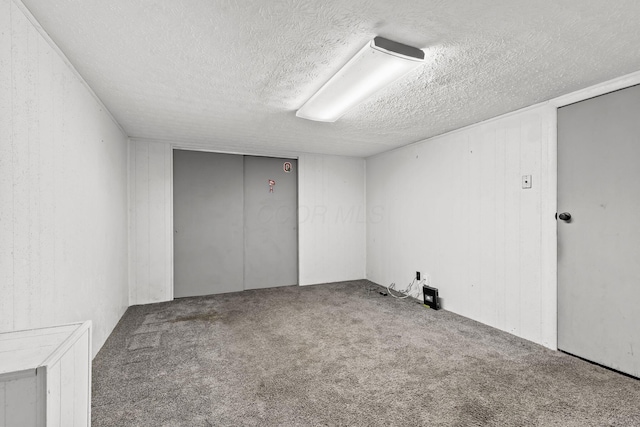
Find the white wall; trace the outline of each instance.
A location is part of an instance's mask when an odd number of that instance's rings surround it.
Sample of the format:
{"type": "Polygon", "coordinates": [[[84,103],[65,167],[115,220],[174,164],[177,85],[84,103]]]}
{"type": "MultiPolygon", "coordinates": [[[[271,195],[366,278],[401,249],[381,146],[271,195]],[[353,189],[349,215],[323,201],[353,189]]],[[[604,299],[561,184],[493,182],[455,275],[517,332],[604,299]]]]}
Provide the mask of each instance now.
{"type": "Polygon", "coordinates": [[[394,282],[404,288],[418,270],[427,275],[431,285],[438,288],[446,309],[551,348],[556,347],[556,273],[555,226],[556,186],[555,107],[540,105],[367,159],[367,208],[370,213],[367,228],[367,279],[385,285],[394,282]],[[521,175],[532,175],[533,189],[521,189],[521,175]]]}
{"type": "Polygon", "coordinates": [[[300,285],[305,285],[359,279],[365,278],[366,246],[365,160],[357,158],[304,154],[300,156],[298,161],[299,209],[299,263],[300,285]]]}
{"type": "MultiPolygon", "coordinates": [[[[365,164],[364,159],[306,154],[300,156],[298,161],[299,211],[299,264],[300,284],[304,285],[365,278],[365,193],[364,188],[365,164]]],[[[129,230],[130,260],[130,304],[141,304],[171,300],[173,296],[173,261],[172,176],[172,143],[138,140],[132,139],[129,146],[130,225],[129,230]]]]}
{"type": "Polygon", "coordinates": [[[129,144],[129,291],[129,305],[168,301],[173,299],[173,228],[172,181],[172,148],[170,144],[131,140],[129,144]]]}
{"type": "Polygon", "coordinates": [[[127,164],[126,137],[108,113],[58,51],[31,23],[17,5],[8,0],[0,1],[0,331],[8,331],[91,319],[94,325],[93,354],[100,348],[127,307],[127,164]]]}

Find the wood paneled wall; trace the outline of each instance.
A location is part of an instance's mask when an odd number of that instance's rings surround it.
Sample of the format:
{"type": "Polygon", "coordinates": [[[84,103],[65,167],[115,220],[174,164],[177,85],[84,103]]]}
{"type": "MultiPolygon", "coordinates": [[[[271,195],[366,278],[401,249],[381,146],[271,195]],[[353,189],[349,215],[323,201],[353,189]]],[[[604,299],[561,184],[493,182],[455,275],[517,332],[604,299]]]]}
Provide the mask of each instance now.
{"type": "Polygon", "coordinates": [[[366,240],[365,170],[364,159],[332,156],[304,154],[300,156],[298,162],[299,176],[299,264],[300,284],[304,285],[360,279],[365,278],[366,240]]]}
{"type": "MultiPolygon", "coordinates": [[[[365,246],[364,159],[305,154],[300,156],[298,163],[299,202],[299,264],[300,284],[303,285],[364,278],[365,246]]],[[[171,143],[139,140],[131,140],[129,148],[130,224],[130,305],[172,300],[173,291],[172,147],[171,143]]]]}
{"type": "Polygon", "coordinates": [[[129,279],[130,288],[129,301],[131,305],[173,300],[173,237],[172,162],[173,150],[171,144],[131,140],[129,146],[129,246],[130,250],[129,279]]]}
{"type": "Polygon", "coordinates": [[[94,325],[94,354],[100,348],[127,307],[127,150],[127,138],[102,105],[54,46],[38,31],[19,7],[9,0],[0,1],[0,332],[91,319],[94,325]]]}
{"type": "Polygon", "coordinates": [[[367,229],[367,278],[384,285],[394,282],[404,289],[418,270],[428,278],[430,285],[438,288],[446,309],[552,348],[556,347],[555,206],[556,189],[555,172],[555,109],[547,104],[511,114],[367,159],[367,206],[369,214],[367,229]],[[522,189],[522,175],[532,175],[532,189],[522,189]]]}

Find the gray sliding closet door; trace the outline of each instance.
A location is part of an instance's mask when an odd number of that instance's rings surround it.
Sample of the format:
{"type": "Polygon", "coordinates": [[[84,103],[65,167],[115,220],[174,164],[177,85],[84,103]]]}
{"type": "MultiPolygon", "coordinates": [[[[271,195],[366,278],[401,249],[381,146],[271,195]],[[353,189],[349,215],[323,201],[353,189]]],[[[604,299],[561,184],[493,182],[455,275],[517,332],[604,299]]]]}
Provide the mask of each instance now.
{"type": "Polygon", "coordinates": [[[182,297],[239,291],[243,290],[243,253],[244,249],[243,226],[243,156],[193,151],[174,150],[174,297],[182,297]]]}
{"type": "Polygon", "coordinates": [[[244,183],[245,205],[244,213],[245,239],[245,261],[244,265],[245,289],[250,289],[294,285],[298,283],[297,206],[297,162],[293,160],[274,158],[244,156],[244,183]],[[292,166],[290,172],[286,173],[283,167],[286,161],[292,166]],[[270,179],[275,182],[271,189],[269,183],[270,179]]]}

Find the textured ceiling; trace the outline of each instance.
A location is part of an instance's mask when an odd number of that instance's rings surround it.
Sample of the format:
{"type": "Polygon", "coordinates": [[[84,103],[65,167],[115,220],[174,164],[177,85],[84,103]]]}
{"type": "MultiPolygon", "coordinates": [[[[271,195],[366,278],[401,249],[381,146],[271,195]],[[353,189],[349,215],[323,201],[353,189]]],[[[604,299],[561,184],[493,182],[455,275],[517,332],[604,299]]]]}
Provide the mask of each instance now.
{"type": "Polygon", "coordinates": [[[640,1],[632,0],[290,0],[22,0],[27,7],[102,100],[130,137],[163,140],[208,146],[216,150],[271,154],[306,152],[359,156],[376,154],[526,106],[640,69],[640,1]],[[295,117],[295,111],[359,49],[377,35],[427,50],[427,64],[347,113],[336,123],[317,123],[295,117]]]}

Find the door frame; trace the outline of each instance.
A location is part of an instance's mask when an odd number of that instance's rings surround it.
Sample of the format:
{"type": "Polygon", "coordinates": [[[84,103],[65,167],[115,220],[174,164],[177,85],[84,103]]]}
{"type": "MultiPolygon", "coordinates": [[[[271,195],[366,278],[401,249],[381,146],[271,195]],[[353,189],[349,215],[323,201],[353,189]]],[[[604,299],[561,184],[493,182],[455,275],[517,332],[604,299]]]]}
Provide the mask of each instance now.
{"type": "MultiPolygon", "coordinates": [[[[174,214],[174,187],[173,164],[173,152],[176,150],[205,152],[221,154],[227,154],[243,156],[265,157],[274,158],[274,157],[286,159],[296,160],[297,164],[296,179],[299,180],[299,170],[300,160],[298,156],[274,154],[270,155],[250,153],[243,153],[228,151],[217,150],[209,148],[178,143],[168,143],[170,154],[168,158],[169,183],[168,183],[170,195],[168,213],[169,219],[166,223],[166,231],[170,237],[167,242],[166,250],[170,259],[170,272],[169,283],[170,289],[167,289],[167,294],[170,302],[174,300],[174,291],[175,287],[174,280],[175,276],[174,267],[174,214]]],[[[299,253],[300,244],[299,239],[299,225],[298,223],[297,234],[297,257],[296,261],[298,266],[298,283],[300,283],[300,276],[299,253]]],[[[298,186],[297,200],[299,205],[300,196],[299,192],[300,187],[298,186]]],[[[300,222],[298,217],[296,223],[300,222]]]]}
{"type": "MultiPolygon", "coordinates": [[[[549,197],[553,197],[556,212],[557,211],[558,167],[557,159],[558,145],[558,109],[562,107],[593,98],[640,84],[640,71],[638,71],[573,92],[553,99],[548,102],[550,106],[554,109],[552,116],[553,119],[550,145],[553,153],[550,168],[553,173],[549,178],[554,184],[551,186],[555,194],[550,194],[549,197]]],[[[554,287],[556,291],[554,296],[556,309],[554,323],[555,323],[556,337],[555,349],[557,350],[558,306],[558,301],[557,297],[558,289],[558,273],[557,244],[558,246],[557,221],[555,227],[553,252],[555,253],[555,283],[554,287]]]]}

